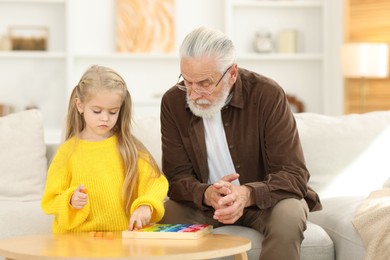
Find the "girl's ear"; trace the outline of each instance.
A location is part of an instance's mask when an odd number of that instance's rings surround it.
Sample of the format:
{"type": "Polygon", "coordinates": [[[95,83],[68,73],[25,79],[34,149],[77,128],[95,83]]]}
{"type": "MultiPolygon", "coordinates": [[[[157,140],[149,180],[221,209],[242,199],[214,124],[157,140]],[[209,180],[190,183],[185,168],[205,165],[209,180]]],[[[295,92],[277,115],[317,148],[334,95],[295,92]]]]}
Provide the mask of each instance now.
{"type": "Polygon", "coordinates": [[[79,98],[75,98],[75,102],[77,109],[81,115],[84,111],[84,106],[81,102],[79,98]]]}

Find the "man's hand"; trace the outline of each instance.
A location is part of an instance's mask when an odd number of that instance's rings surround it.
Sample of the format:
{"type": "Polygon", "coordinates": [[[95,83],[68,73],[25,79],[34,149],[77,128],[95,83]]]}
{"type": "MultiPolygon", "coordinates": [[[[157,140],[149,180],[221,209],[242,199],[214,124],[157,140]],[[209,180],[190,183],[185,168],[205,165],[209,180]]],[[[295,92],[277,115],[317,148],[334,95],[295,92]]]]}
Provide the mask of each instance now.
{"type": "Polygon", "coordinates": [[[239,178],[239,174],[235,173],[233,174],[225,175],[222,179],[207,188],[205,192],[204,201],[206,205],[212,206],[215,210],[214,214],[214,218],[220,222],[226,224],[232,224],[238,220],[243,214],[244,208],[252,205],[255,203],[251,188],[246,186],[238,186],[231,183],[235,180],[239,178]]]}
{"type": "Polygon", "coordinates": [[[251,188],[244,186],[237,186],[232,184],[230,188],[231,189],[231,193],[225,196],[220,198],[218,202],[218,208],[214,213],[214,218],[220,222],[226,224],[232,224],[236,222],[243,214],[244,208],[253,205],[254,201],[251,188]]]}
{"type": "Polygon", "coordinates": [[[216,210],[222,207],[219,203],[219,200],[223,197],[231,193],[231,189],[230,188],[232,184],[231,182],[239,178],[239,174],[235,173],[234,174],[230,174],[223,177],[221,180],[207,188],[204,195],[204,203],[209,206],[212,206],[216,210]]]}
{"type": "Polygon", "coordinates": [[[88,198],[87,189],[83,186],[85,185],[80,185],[75,191],[72,196],[71,199],[70,203],[73,208],[76,209],[82,209],[88,202],[88,198]]]}

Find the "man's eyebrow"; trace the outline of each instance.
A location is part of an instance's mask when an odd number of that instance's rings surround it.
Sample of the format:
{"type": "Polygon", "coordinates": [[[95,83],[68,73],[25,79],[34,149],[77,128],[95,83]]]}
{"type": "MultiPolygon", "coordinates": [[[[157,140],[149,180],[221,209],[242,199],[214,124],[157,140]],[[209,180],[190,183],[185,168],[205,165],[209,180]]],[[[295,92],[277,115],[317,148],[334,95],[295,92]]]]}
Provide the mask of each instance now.
{"type": "MultiPolygon", "coordinates": [[[[205,79],[194,83],[199,83],[197,84],[202,83],[209,82],[213,82],[211,78],[207,78],[205,79]]],[[[182,76],[185,81],[192,82],[192,81],[187,80],[183,75],[182,76]]]]}

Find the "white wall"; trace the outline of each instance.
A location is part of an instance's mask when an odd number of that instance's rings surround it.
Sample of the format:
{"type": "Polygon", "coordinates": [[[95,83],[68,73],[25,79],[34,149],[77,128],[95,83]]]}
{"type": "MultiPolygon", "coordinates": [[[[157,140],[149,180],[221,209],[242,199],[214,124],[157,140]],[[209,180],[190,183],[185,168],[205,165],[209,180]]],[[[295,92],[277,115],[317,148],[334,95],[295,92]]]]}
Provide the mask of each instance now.
{"type": "MultiPolygon", "coordinates": [[[[71,1],[70,9],[72,13],[68,28],[71,28],[69,47],[74,53],[83,55],[92,54],[88,57],[77,57],[75,63],[75,69],[72,74],[71,82],[76,82],[89,63],[98,63],[116,68],[123,73],[130,86],[142,86],[142,93],[134,89],[133,94],[136,100],[143,100],[137,104],[143,107],[134,111],[143,111],[148,114],[154,110],[147,109],[146,103],[153,103],[149,96],[154,96],[157,100],[160,94],[175,81],[179,71],[178,62],[174,59],[155,59],[153,64],[147,61],[137,60],[133,61],[139,64],[138,68],[123,61],[119,62],[110,58],[98,56],[98,55],[115,52],[115,2],[110,0],[101,0],[97,2],[92,0],[71,1]],[[146,86],[142,77],[130,77],[133,75],[153,75],[154,81],[149,79],[149,85],[154,88],[146,86]],[[160,86],[157,92],[154,86],[160,86]],[[95,5],[92,11],[90,6],[95,5]],[[147,66],[147,71],[143,70],[147,66]]],[[[239,65],[255,70],[278,81],[286,91],[303,100],[308,111],[327,114],[342,114],[343,106],[342,84],[339,69],[339,46],[341,41],[342,5],[340,1],[333,0],[326,4],[326,15],[323,19],[326,39],[322,42],[323,34],[310,28],[318,28],[318,24],[307,23],[306,30],[311,37],[306,37],[305,52],[318,52],[319,46],[325,45],[326,65],[314,61],[311,66],[307,66],[307,62],[298,62],[294,60],[290,62],[281,63],[274,59],[261,63],[255,60],[238,60],[239,65]],[[306,84],[302,85],[300,80],[304,77],[308,78],[306,84]],[[279,67],[288,72],[280,73],[279,67]],[[322,66],[325,73],[321,72],[322,66]],[[319,79],[325,82],[318,82],[319,79]]],[[[209,1],[205,0],[176,0],[176,44],[173,55],[177,55],[177,49],[184,36],[194,28],[203,25],[210,26],[222,30],[226,30],[225,19],[225,0],[219,0],[209,1]]],[[[253,26],[247,27],[249,15],[245,21],[241,19],[233,26],[242,28],[240,35],[245,36],[245,30],[252,32],[258,28],[267,28],[267,19],[262,23],[257,25],[254,19],[253,26]]],[[[239,52],[247,48],[241,45],[249,45],[248,40],[235,41],[239,52]]],[[[273,18],[272,22],[277,22],[281,28],[285,25],[282,19],[273,18]]],[[[310,17],[312,22],[321,22],[314,17],[310,17]]],[[[301,26],[304,26],[305,22],[300,20],[301,26]]],[[[239,39],[245,38],[235,35],[239,39]]],[[[313,16],[321,14],[312,13],[313,16]]]]}
{"type": "MultiPolygon", "coordinates": [[[[69,9],[71,13],[68,28],[70,28],[69,34],[72,35],[69,42],[71,50],[77,53],[106,53],[115,51],[115,1],[111,0],[83,0],[81,1],[69,0],[70,5],[69,9]]],[[[222,30],[224,29],[224,11],[223,4],[224,0],[176,0],[176,47],[178,46],[187,33],[196,27],[203,25],[210,26],[222,30]]]]}
{"type": "Polygon", "coordinates": [[[151,57],[137,56],[117,58],[112,56],[115,51],[115,1],[109,0],[102,0],[98,1],[90,0],[77,1],[71,0],[69,6],[71,17],[67,24],[69,38],[68,42],[70,51],[75,57],[72,61],[69,86],[74,86],[77,82],[86,68],[95,63],[111,67],[117,70],[125,79],[135,102],[134,113],[138,116],[159,114],[159,100],[164,91],[174,84],[179,74],[178,53],[177,49],[185,35],[194,28],[203,25],[210,26],[222,30],[224,29],[223,0],[208,1],[204,0],[176,0],[176,35],[174,52],[168,57],[162,57],[158,55],[151,55],[151,57]]]}
{"type": "MultiPolygon", "coordinates": [[[[177,49],[184,36],[194,28],[203,25],[225,30],[225,0],[176,0],[176,44],[174,52],[170,55],[153,55],[149,57],[133,55],[113,55],[115,51],[115,0],[67,0],[63,3],[49,4],[42,1],[22,1],[0,0],[0,35],[6,33],[7,26],[11,24],[48,24],[50,29],[49,42],[49,53],[40,55],[20,55],[0,52],[0,102],[16,104],[16,110],[22,110],[26,105],[37,103],[44,113],[44,122],[47,129],[58,129],[62,126],[70,91],[77,83],[83,72],[92,64],[96,63],[112,67],[123,75],[133,96],[136,116],[159,114],[159,100],[163,92],[176,82],[179,71],[177,49]]],[[[288,62],[281,65],[274,60],[267,61],[259,64],[254,58],[238,63],[249,68],[256,68],[258,72],[271,77],[278,81],[288,92],[303,98],[309,112],[329,114],[343,114],[343,96],[339,57],[339,50],[342,40],[342,0],[328,0],[327,5],[325,30],[327,30],[325,42],[328,56],[324,77],[317,75],[325,82],[315,82],[318,63],[314,62],[312,68],[304,71],[298,69],[303,63],[288,62]],[[305,73],[312,76],[312,89],[303,88],[294,78],[305,77],[305,73]],[[290,75],[282,76],[277,73],[279,68],[287,69],[291,66],[290,75]],[[289,77],[294,79],[286,81],[289,77]]]]}
{"type": "Polygon", "coordinates": [[[325,87],[323,93],[324,97],[323,114],[332,115],[342,115],[344,112],[344,89],[343,78],[341,72],[341,47],[343,42],[344,28],[343,13],[344,1],[336,0],[329,0],[329,6],[327,13],[329,23],[324,27],[327,33],[326,42],[330,55],[328,58],[328,63],[325,69],[325,73],[327,76],[324,80],[325,87]]]}

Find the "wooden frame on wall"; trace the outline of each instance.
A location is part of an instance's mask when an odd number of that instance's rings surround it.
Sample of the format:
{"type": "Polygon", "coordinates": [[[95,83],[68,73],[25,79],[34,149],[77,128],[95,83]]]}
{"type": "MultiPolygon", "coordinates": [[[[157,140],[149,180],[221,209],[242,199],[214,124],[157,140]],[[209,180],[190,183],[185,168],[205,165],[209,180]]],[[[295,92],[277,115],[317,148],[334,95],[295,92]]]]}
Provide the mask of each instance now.
{"type": "Polygon", "coordinates": [[[175,39],[175,23],[174,14],[175,0],[152,0],[148,1],[140,0],[117,0],[116,5],[116,50],[119,52],[142,53],[151,53],[149,52],[165,53],[172,52],[174,47],[175,39]]]}
{"type": "MultiPolygon", "coordinates": [[[[345,0],[344,5],[344,42],[388,43],[390,46],[390,21],[387,17],[390,10],[390,1],[373,1],[351,0],[345,0]]],[[[344,114],[359,113],[363,113],[381,110],[390,110],[390,77],[382,79],[367,79],[365,82],[366,86],[365,101],[365,105],[363,110],[361,110],[361,100],[360,93],[361,79],[357,78],[344,78],[344,114]]]]}

